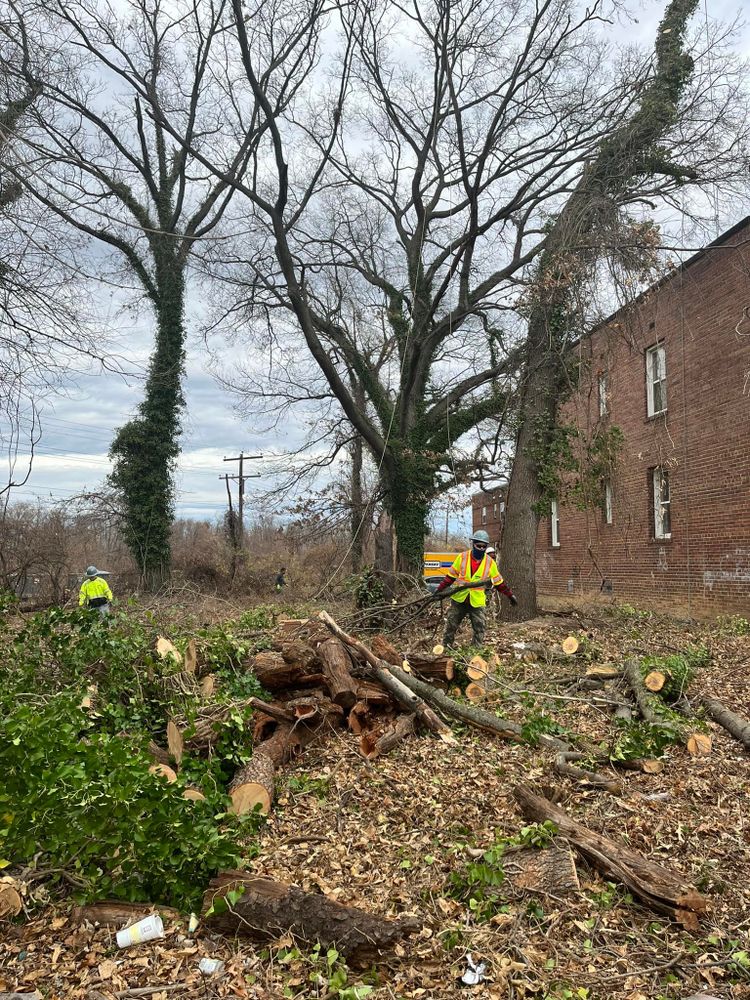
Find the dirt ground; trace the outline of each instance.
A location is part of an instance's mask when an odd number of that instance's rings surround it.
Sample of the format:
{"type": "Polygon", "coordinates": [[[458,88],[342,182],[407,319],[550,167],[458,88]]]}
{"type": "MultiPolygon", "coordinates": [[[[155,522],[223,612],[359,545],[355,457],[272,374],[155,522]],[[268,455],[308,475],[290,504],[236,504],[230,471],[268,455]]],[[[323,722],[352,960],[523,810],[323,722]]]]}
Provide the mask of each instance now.
{"type": "MultiPolygon", "coordinates": [[[[750,756],[723,729],[708,723],[714,746],[708,756],[692,756],[680,745],[666,750],[661,773],[616,772],[624,787],[621,796],[587,788],[553,774],[553,752],[455,725],[456,746],[426,735],[404,742],[388,756],[368,762],[360,756],[357,737],[344,731],[313,747],[281,773],[275,807],[260,836],[260,850],[246,865],[253,873],[270,875],[384,915],[414,914],[423,928],[370,970],[341,970],[341,963],[283,938],[265,948],[219,937],[202,927],[190,935],[184,922],[168,922],[166,939],[119,951],[111,929],[74,924],[66,907],[57,905],[0,931],[0,990],[39,991],[43,998],[156,997],[325,998],[329,1000],[416,998],[625,998],[750,997],[750,756]],[[561,804],[576,819],[677,872],[706,896],[710,906],[698,932],[690,932],[636,903],[623,887],[607,882],[579,859],[580,892],[560,897],[518,895],[488,921],[481,922],[450,892],[450,879],[499,837],[514,837],[525,824],[511,793],[519,783],[557,793],[561,804]],[[486,980],[473,987],[460,984],[468,952],[487,963],[486,980]],[[196,969],[200,956],[224,960],[222,973],[206,977],[196,969]]],[[[750,637],[714,623],[689,623],[626,609],[580,609],[554,613],[522,625],[491,624],[487,643],[501,655],[500,687],[491,697],[504,716],[521,721],[541,715],[592,746],[612,741],[613,723],[607,706],[594,705],[586,692],[572,694],[559,683],[560,663],[517,660],[509,644],[532,640],[556,647],[568,634],[582,635],[596,661],[620,664],[629,655],[682,651],[689,643],[705,644],[712,652],[712,665],[701,671],[688,692],[692,705],[708,692],[750,719],[750,637]]],[[[415,622],[408,645],[432,646],[438,621],[415,622]]],[[[614,681],[603,695],[617,701],[622,691],[614,681]]],[[[582,671],[581,660],[562,672],[582,671]]]]}

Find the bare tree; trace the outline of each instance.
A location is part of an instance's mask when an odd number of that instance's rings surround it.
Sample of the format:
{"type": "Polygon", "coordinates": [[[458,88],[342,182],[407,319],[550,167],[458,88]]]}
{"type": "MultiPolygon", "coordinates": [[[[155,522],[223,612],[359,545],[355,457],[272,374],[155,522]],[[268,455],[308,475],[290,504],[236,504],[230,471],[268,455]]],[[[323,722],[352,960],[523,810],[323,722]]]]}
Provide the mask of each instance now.
{"type": "MultiPolygon", "coordinates": [[[[246,177],[240,187],[253,204],[257,230],[232,260],[249,271],[246,296],[255,310],[279,326],[294,321],[337,404],[374,456],[398,539],[400,567],[415,570],[420,559],[429,503],[442,489],[476,470],[476,453],[455,459],[456,443],[488,419],[506,416],[530,355],[519,310],[519,286],[534,285],[538,257],[554,248],[554,221],[596,163],[606,157],[616,171],[618,137],[627,134],[641,143],[613,206],[614,214],[664,200],[686,182],[700,182],[726,164],[733,148],[718,138],[730,121],[732,83],[715,98],[714,85],[727,66],[720,60],[681,81],[673,115],[638,136],[638,123],[659,78],[659,59],[631,50],[618,58],[607,52],[598,29],[606,7],[598,2],[583,11],[567,0],[507,5],[495,0],[414,0],[408,3],[351,3],[333,9],[321,1],[253,9],[248,18],[240,0],[233,0],[237,43],[257,114],[267,124],[262,172],[246,177]],[[305,94],[279,114],[269,102],[269,88],[257,71],[260,40],[275,34],[294,39],[298,58],[278,67],[281,79],[305,94]],[[344,47],[330,89],[315,87],[314,61],[323,31],[332,29],[339,26],[344,47]],[[669,142],[680,171],[662,169],[659,142],[669,142]],[[346,308],[354,300],[367,320],[364,337],[346,308]],[[352,372],[367,401],[359,406],[346,373],[352,372]],[[717,99],[727,113],[715,115],[717,99]]],[[[685,24],[691,7],[673,0],[670,16],[685,24]]]]}
{"type": "Polygon", "coordinates": [[[126,538],[146,584],[157,585],[168,571],[170,530],[173,519],[174,468],[179,446],[185,335],[185,299],[189,260],[197,244],[213,232],[233,195],[232,179],[244,173],[257,124],[250,120],[238,143],[227,137],[224,111],[232,106],[231,81],[224,72],[219,85],[215,67],[226,67],[223,36],[227,4],[221,0],[151,2],[136,0],[121,12],[93,0],[54,0],[43,7],[31,0],[9,0],[11,9],[19,15],[34,58],[19,74],[39,95],[27,113],[32,124],[23,134],[25,170],[8,169],[39,203],[86,236],[97,241],[107,254],[103,271],[147,299],[155,318],[154,347],[142,402],[136,415],[116,433],[111,452],[115,462],[111,480],[123,497],[126,538]],[[193,143],[209,155],[221,178],[202,170],[188,149],[193,143]],[[170,137],[165,121],[188,141],[178,146],[170,137]]]}

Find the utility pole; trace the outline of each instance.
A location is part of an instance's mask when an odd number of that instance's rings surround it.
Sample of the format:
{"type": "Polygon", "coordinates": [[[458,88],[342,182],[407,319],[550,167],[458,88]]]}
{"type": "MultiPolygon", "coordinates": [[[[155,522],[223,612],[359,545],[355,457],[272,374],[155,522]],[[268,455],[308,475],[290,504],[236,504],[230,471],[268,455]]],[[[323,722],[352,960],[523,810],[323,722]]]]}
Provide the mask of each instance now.
{"type": "Polygon", "coordinates": [[[241,451],[238,457],[224,457],[223,462],[239,462],[239,470],[238,475],[227,475],[219,476],[219,480],[225,480],[229,502],[230,517],[231,517],[232,507],[231,493],[229,484],[231,480],[236,480],[238,484],[238,549],[242,550],[244,546],[244,481],[251,478],[260,478],[260,474],[244,474],[244,461],[262,459],[263,455],[246,455],[241,451]]]}

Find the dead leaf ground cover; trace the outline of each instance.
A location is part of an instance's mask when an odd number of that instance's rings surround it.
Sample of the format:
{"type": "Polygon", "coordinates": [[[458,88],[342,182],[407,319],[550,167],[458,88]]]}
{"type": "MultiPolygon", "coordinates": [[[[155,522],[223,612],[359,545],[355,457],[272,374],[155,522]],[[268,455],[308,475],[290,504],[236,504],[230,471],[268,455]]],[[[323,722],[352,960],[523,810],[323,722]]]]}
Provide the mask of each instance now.
{"type": "MultiPolygon", "coordinates": [[[[740,745],[716,725],[706,723],[714,741],[711,755],[694,757],[675,744],[666,751],[661,773],[618,772],[625,789],[620,797],[584,788],[552,773],[553,753],[525,743],[508,743],[455,725],[456,747],[425,736],[405,742],[389,756],[368,762],[359,755],[356,738],[344,732],[308,749],[300,760],[283,768],[275,809],[260,833],[259,849],[248,868],[383,914],[415,913],[424,929],[370,972],[346,970],[335,958],[281,939],[266,949],[215,937],[202,927],[190,938],[184,924],[168,924],[166,939],[120,951],[111,929],[74,926],[63,903],[40,909],[31,902],[27,921],[3,924],[0,933],[0,990],[39,990],[43,997],[111,998],[137,988],[170,987],[164,997],[323,997],[342,1000],[419,997],[553,997],[568,1000],[613,997],[656,1000],[706,992],[718,997],[750,998],[750,919],[749,758],[740,745]],[[451,893],[450,878],[500,837],[514,837],[524,825],[510,793],[519,781],[552,791],[573,817],[680,872],[709,898],[710,910],[699,933],[689,933],[637,905],[625,891],[579,863],[580,893],[562,898],[518,896],[484,923],[451,893]],[[458,983],[467,951],[489,963],[487,981],[470,989],[458,983]],[[221,976],[205,977],[196,968],[201,955],[225,960],[221,976]]],[[[551,697],[569,689],[554,682],[556,675],[582,673],[588,661],[621,663],[627,655],[678,651],[693,643],[708,646],[713,660],[691,685],[690,701],[709,693],[750,718],[750,638],[739,623],[694,624],[633,611],[595,608],[541,618],[521,626],[492,625],[487,644],[501,655],[500,687],[490,697],[505,716],[581,737],[588,745],[611,744],[614,728],[607,706],[593,706],[586,692],[551,697]],[[569,663],[517,660],[510,646],[513,641],[533,641],[556,647],[569,633],[581,636],[583,649],[569,663]]],[[[413,624],[411,643],[431,644],[437,622],[429,619],[413,624]]],[[[604,697],[620,698],[616,683],[609,686],[604,697]]]]}

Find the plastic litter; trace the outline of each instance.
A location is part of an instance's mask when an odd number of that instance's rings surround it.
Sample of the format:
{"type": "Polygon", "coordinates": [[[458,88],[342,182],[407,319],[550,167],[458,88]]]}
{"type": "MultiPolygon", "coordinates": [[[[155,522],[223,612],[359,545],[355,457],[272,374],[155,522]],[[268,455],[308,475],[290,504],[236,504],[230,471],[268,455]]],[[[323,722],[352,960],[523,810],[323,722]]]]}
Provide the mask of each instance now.
{"type": "Polygon", "coordinates": [[[487,970],[487,963],[483,961],[475,962],[471,953],[467,953],[465,957],[468,967],[461,977],[459,981],[465,985],[476,985],[484,981],[487,970]]]}
{"type": "Polygon", "coordinates": [[[188,934],[191,935],[195,932],[199,924],[199,919],[196,914],[191,912],[189,920],[188,929],[188,934]]]}
{"type": "Polygon", "coordinates": [[[225,964],[224,961],[218,959],[214,959],[203,957],[198,964],[199,971],[205,975],[214,975],[220,973],[223,969],[225,964]]]}
{"type": "Polygon", "coordinates": [[[164,929],[161,917],[157,914],[152,914],[129,927],[117,932],[116,939],[119,948],[126,948],[136,944],[164,937],[164,929]]]}

